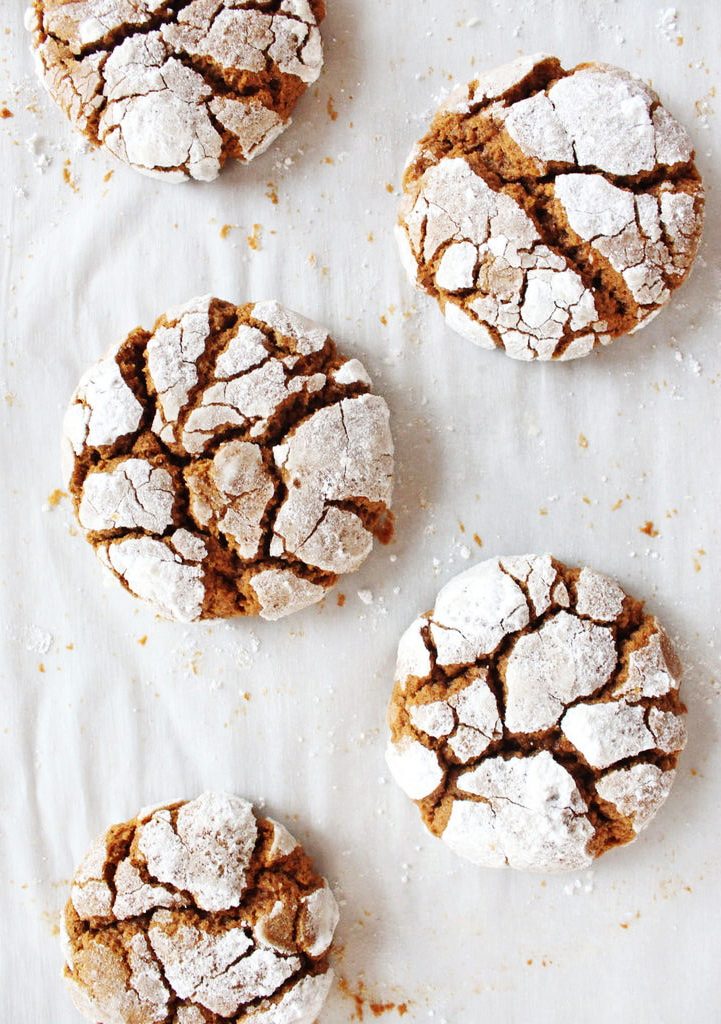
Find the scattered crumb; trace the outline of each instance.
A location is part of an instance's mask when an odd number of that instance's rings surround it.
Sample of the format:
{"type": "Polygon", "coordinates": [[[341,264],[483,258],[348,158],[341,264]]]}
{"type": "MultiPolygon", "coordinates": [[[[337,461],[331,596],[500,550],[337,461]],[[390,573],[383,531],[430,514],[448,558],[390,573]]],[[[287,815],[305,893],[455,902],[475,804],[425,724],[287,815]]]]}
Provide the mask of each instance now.
{"type": "Polygon", "coordinates": [[[262,247],[261,241],[262,237],[262,224],[253,224],[253,233],[247,237],[247,243],[250,249],[258,252],[262,247]]]}
{"type": "Polygon", "coordinates": [[[63,166],[63,180],[76,195],[79,191],[79,187],[77,181],[73,178],[71,168],[71,163],[70,159],[66,159],[63,166]]]}
{"type": "Polygon", "coordinates": [[[68,493],[60,489],[54,489],[48,496],[46,504],[50,508],[55,508],[60,504],[63,499],[68,497],[68,493]]]}
{"type": "Polygon", "coordinates": [[[655,527],[653,521],[648,521],[644,522],[643,526],[639,527],[639,531],[650,537],[655,538],[659,536],[659,531],[655,527]]]}
{"type": "Polygon", "coordinates": [[[394,1011],[401,1017],[405,1016],[409,1010],[409,1003],[405,1001],[400,1003],[377,1001],[368,996],[364,980],[360,979],[356,988],[352,988],[348,981],[344,978],[340,977],[338,981],[338,988],[342,995],[354,1003],[354,1011],[351,1020],[360,1021],[365,1020],[365,1009],[369,1010],[373,1017],[378,1017],[394,1011]]]}

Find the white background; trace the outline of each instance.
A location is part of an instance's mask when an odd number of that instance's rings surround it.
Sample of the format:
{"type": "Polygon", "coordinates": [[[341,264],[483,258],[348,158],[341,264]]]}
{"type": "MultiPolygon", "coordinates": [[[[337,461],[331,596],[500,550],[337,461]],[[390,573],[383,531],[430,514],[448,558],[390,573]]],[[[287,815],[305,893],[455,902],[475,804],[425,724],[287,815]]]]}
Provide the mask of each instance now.
{"type": "MultiPolygon", "coordinates": [[[[145,179],[101,153],[85,154],[33,78],[19,0],[2,0],[0,14],[0,100],[15,116],[0,121],[0,464],[0,601],[2,652],[0,667],[0,1019],[15,1024],[73,1024],[77,1019],[59,979],[60,953],[53,929],[74,866],[93,834],[147,804],[218,787],[262,800],[303,839],[343,901],[337,972],[373,1000],[410,1004],[404,1021],[521,1024],[718,1021],[720,978],[721,760],[718,754],[721,386],[718,198],[721,6],[711,0],[680,5],[677,30],[659,28],[662,6],[654,2],[334,0],[324,29],[327,68],[279,144],[248,168],[233,165],[214,184],[173,186],[145,179]],[[276,624],[242,620],[187,628],[163,623],[105,579],[92,553],[72,526],[68,502],[49,508],[48,495],[61,485],[57,460],[62,410],[82,370],[137,323],[149,326],[163,309],[208,290],[236,302],[273,296],[327,325],[346,353],[362,357],[392,409],[397,453],[397,540],[338,587],[347,597],[276,624]],[[588,875],[545,878],[473,868],[423,832],[416,809],[390,781],[383,762],[384,718],[398,634],[450,576],[480,557],[543,550],[608,572],[657,611],[678,643],[685,663],[690,739],[673,793],[656,821],[636,846],[606,856],[588,875]],[[401,164],[444,90],[478,70],[539,49],[558,54],[567,66],[590,57],[620,63],[648,78],[692,132],[708,188],[707,229],[696,272],[668,310],[643,332],[597,355],[569,365],[525,365],[479,350],[447,331],[433,303],[412,293],[399,268],[392,236],[401,164]],[[263,226],[259,252],[246,245],[255,223],[263,226]],[[660,533],[652,539],[638,529],[649,519],[660,533]],[[278,206],[265,196],[270,180],[277,186],[278,206]]],[[[324,1024],[353,1020],[356,1004],[337,990],[322,1017],[324,1024]]]]}

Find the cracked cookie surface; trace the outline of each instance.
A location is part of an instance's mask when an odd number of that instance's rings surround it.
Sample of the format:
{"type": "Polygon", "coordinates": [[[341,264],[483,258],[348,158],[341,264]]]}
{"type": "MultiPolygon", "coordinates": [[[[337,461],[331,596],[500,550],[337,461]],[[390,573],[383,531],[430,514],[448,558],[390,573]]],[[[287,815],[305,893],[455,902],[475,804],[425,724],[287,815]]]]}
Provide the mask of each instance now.
{"type": "Polygon", "coordinates": [[[77,518],[104,565],[132,594],[149,602],[165,617],[182,621],[251,614],[274,620],[320,601],[339,575],[355,571],[371,552],[374,536],[387,543],[392,534],[393,445],[386,402],[370,392],[371,380],[359,360],[342,358],[325,329],[271,301],[239,307],[206,295],[160,317],[152,331],[136,329],[83,376],[64,418],[64,467],[77,518]]]}
{"type": "Polygon", "coordinates": [[[453,578],[439,593],[434,610],[416,620],[401,638],[388,719],[391,733],[386,762],[399,785],[417,804],[426,827],[460,855],[480,865],[542,871],[579,870],[613,847],[631,842],[653,817],[669,793],[685,738],[685,707],[679,697],[680,665],[668,638],[655,618],[609,578],[589,568],[569,568],[547,555],[490,559],[453,578]]]}
{"type": "Polygon", "coordinates": [[[538,55],[519,59],[453,91],[437,113],[427,135],[415,146],[404,174],[404,192],[396,233],[402,261],[413,284],[436,299],[450,327],[483,348],[499,348],[518,360],[577,359],[648,323],[689,275],[702,231],[704,194],[689,136],[646,84],[622,69],[591,62],[566,72],[555,57],[538,55]]]}
{"type": "Polygon", "coordinates": [[[48,91],[73,124],[94,146],[104,145],[114,156],[144,173],[174,181],[214,179],[229,157],[247,162],[265,150],[290,123],[294,107],[309,85],[318,79],[323,61],[319,25],[325,14],[324,0],[35,0],[25,16],[35,50],[39,75],[48,91]]]}
{"type": "Polygon", "coordinates": [[[241,1020],[250,1024],[314,1024],[334,977],[328,957],[339,914],[337,904],[326,880],[318,875],[297,840],[279,822],[256,816],[250,803],[232,795],[206,793],[196,799],[141,811],[135,819],[112,827],[91,846],[75,873],[63,921],[64,975],[76,1007],[87,1019],[105,1024],[224,1024],[241,1020]]]}

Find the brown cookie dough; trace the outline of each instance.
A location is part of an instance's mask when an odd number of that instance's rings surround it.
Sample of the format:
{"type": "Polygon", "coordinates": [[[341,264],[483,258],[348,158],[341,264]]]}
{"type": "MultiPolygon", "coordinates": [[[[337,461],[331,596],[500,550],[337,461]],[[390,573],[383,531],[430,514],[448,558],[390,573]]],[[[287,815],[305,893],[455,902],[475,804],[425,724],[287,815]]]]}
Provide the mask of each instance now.
{"type": "Polygon", "coordinates": [[[580,869],[613,847],[631,842],[653,817],[669,793],[686,736],[683,704],[679,696],[680,664],[660,624],[612,580],[588,568],[570,569],[549,556],[529,556],[486,560],[451,580],[439,593],[434,610],[416,620],[400,641],[395,684],[389,710],[390,740],[386,760],[397,782],[417,804],[426,827],[460,855],[486,866],[545,871],[580,869]]]}
{"type": "Polygon", "coordinates": [[[326,330],[272,301],[238,307],[206,295],[162,316],[151,331],[136,329],[84,375],[64,416],[65,471],[78,520],[103,563],[131,593],[151,603],[162,616],[182,621],[256,613],[273,620],[319,601],[340,575],[357,570],[372,550],[373,539],[390,540],[393,449],[386,401],[370,393],[371,380],[359,360],[342,358],[326,330]]]}
{"type": "Polygon", "coordinates": [[[76,870],[64,916],[65,978],[76,1007],[88,1020],[105,1024],[227,1024],[241,1020],[250,1024],[313,1024],[334,978],[328,957],[338,917],[337,903],[325,879],[318,875],[295,838],[279,822],[256,816],[250,803],[234,796],[206,793],[196,799],[141,811],[135,819],[113,826],[92,845],[76,870]]]}
{"type": "Polygon", "coordinates": [[[95,146],[103,145],[116,157],[142,172],[176,182],[190,177],[205,181],[213,180],[230,156],[246,163],[267,148],[290,123],[291,114],[303,92],[319,77],[323,61],[319,25],[325,14],[324,0],[35,0],[25,16],[36,54],[39,75],[48,91],[74,125],[95,146]]]}
{"type": "Polygon", "coordinates": [[[556,58],[536,54],[489,72],[451,94],[414,150],[405,171],[397,237],[402,259],[412,283],[436,298],[450,327],[485,349],[499,348],[519,360],[577,358],[647,324],[688,276],[695,257],[702,228],[704,194],[689,136],[646,84],[622,69],[593,62],[565,71],[556,58]]]}

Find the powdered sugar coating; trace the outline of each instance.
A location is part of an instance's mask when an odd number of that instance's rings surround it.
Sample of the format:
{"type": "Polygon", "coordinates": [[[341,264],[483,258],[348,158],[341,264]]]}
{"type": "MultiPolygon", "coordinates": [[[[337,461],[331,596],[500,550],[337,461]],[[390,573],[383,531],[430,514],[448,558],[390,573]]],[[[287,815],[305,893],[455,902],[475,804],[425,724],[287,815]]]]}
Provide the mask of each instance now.
{"type": "Polygon", "coordinates": [[[457,576],[440,591],[434,610],[416,620],[401,640],[389,720],[391,733],[386,762],[399,785],[419,806],[425,825],[458,853],[480,864],[535,870],[577,870],[613,846],[630,841],[665,800],[686,735],[678,689],[679,667],[669,641],[654,619],[614,581],[591,569],[569,569],[547,555],[490,559],[457,576]]]}
{"type": "Polygon", "coordinates": [[[338,920],[338,906],[326,881],[315,874],[304,853],[286,832],[280,843],[285,849],[281,873],[274,865],[272,833],[285,830],[273,821],[256,819],[247,801],[221,794],[205,794],[189,803],[156,808],[123,825],[113,827],[90,850],[73,882],[73,897],[65,913],[66,979],[76,1006],[88,1020],[124,1024],[203,1024],[211,1014],[230,1020],[251,1019],[271,1024],[309,1023],[320,1010],[333,978],[327,956],[338,920]],[[88,912],[75,895],[91,882],[106,879],[117,892],[115,904],[100,915],[88,912]],[[274,919],[270,942],[263,939],[263,920],[274,919]],[[273,907],[266,911],[266,891],[275,893],[273,907]]]}
{"type": "Polygon", "coordinates": [[[325,12],[322,2],[282,2],[277,10],[269,10],[266,0],[188,0],[177,9],[166,0],[145,0],[141,5],[123,0],[83,0],[69,4],[61,0],[35,0],[25,17],[36,53],[38,72],[48,91],[79,131],[139,171],[171,181],[214,179],[230,155],[245,162],[263,152],[290,123],[290,113],[305,89],[319,77],[323,61],[319,24],[325,12]]]}
{"type": "Polygon", "coordinates": [[[183,621],[241,613],[276,619],[319,601],[338,575],[356,570],[371,552],[374,535],[386,539],[390,526],[393,456],[388,410],[384,400],[369,393],[370,379],[359,361],[342,359],[325,329],[272,301],[237,308],[205,295],[163,315],[150,333],[137,329],[82,380],[65,417],[68,476],[80,523],[103,561],[131,593],[151,603],[160,614],[183,621]]]}
{"type": "Polygon", "coordinates": [[[686,132],[661,105],[654,91],[626,71],[606,65],[583,65],[566,73],[555,58],[536,54],[487,73],[469,85],[458,87],[440,108],[430,131],[410,156],[396,234],[402,261],[413,284],[435,296],[451,328],[484,348],[501,347],[514,359],[576,359],[649,321],[690,272],[702,227],[703,189],[693,161],[693,148],[686,132]]]}

